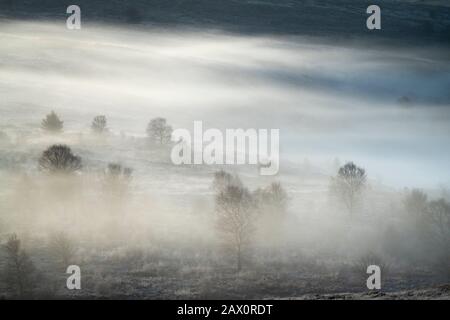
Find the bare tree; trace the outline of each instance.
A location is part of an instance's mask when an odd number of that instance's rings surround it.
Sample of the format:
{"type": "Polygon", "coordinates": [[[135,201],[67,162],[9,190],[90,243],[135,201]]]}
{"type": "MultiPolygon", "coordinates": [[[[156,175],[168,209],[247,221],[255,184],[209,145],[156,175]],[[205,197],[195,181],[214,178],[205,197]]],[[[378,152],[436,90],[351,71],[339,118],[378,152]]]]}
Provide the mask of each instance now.
{"type": "Polygon", "coordinates": [[[213,184],[212,182],[212,187],[215,192],[219,193],[224,190],[225,190],[226,187],[231,185],[243,187],[242,183],[240,179],[237,175],[233,175],[223,170],[221,170],[214,173],[213,184]]]}
{"type": "Polygon", "coordinates": [[[432,241],[432,249],[429,251],[437,253],[434,266],[435,270],[440,276],[444,277],[446,281],[450,280],[450,203],[441,198],[442,199],[434,200],[429,202],[428,211],[429,230],[432,241]]]}
{"type": "Polygon", "coordinates": [[[41,126],[45,131],[55,133],[61,132],[63,128],[63,120],[62,122],[54,111],[53,111],[45,117],[42,121],[41,126]]]}
{"type": "Polygon", "coordinates": [[[366,184],[366,174],[364,169],[357,166],[353,162],[349,162],[340,168],[336,177],[332,179],[332,185],[331,183],[332,190],[340,199],[344,204],[352,217],[357,203],[366,184]]]}
{"type": "Polygon", "coordinates": [[[421,215],[425,213],[427,208],[427,194],[422,191],[423,190],[417,189],[412,189],[406,196],[403,202],[406,211],[416,216],[417,216],[421,215]]]}
{"type": "Polygon", "coordinates": [[[6,255],[6,266],[4,272],[5,281],[9,290],[15,296],[22,298],[29,296],[33,293],[36,285],[36,270],[33,263],[25,251],[21,247],[21,242],[15,234],[14,234],[9,237],[5,245],[6,255]]]}
{"type": "Polygon", "coordinates": [[[112,235],[117,236],[123,229],[123,218],[126,211],[127,213],[127,208],[129,197],[130,182],[132,181],[132,168],[125,167],[118,163],[109,163],[101,178],[100,182],[102,187],[103,202],[106,207],[106,211],[108,214],[105,226],[106,227],[106,231],[112,235]]]}
{"type": "Polygon", "coordinates": [[[94,133],[100,134],[104,133],[108,131],[107,125],[107,121],[106,116],[102,115],[99,115],[95,117],[94,118],[91,125],[91,129],[92,129],[94,133]]]}
{"type": "Polygon", "coordinates": [[[386,258],[380,253],[372,250],[364,253],[355,259],[355,261],[353,264],[353,268],[356,272],[358,276],[361,276],[364,280],[366,276],[367,267],[371,265],[375,265],[379,266],[382,271],[384,276],[390,272],[391,266],[386,258]]]}
{"type": "Polygon", "coordinates": [[[257,204],[260,209],[271,214],[284,214],[286,210],[286,207],[288,199],[287,193],[279,182],[272,182],[268,187],[255,190],[254,195],[257,204]]]}
{"type": "Polygon", "coordinates": [[[441,199],[430,201],[428,207],[428,215],[433,229],[439,240],[445,243],[447,246],[450,245],[450,203],[445,200],[441,198],[441,199]]]}
{"type": "Polygon", "coordinates": [[[104,189],[108,191],[112,196],[118,197],[123,196],[126,192],[128,188],[130,182],[132,178],[132,169],[128,167],[125,167],[118,163],[109,163],[107,168],[104,173],[103,180],[104,189]]]}
{"type": "Polygon", "coordinates": [[[163,145],[168,144],[171,140],[172,131],[173,131],[171,126],[167,124],[167,123],[166,119],[162,118],[155,118],[151,120],[150,121],[147,127],[147,133],[149,137],[152,141],[161,145],[163,145]]]}
{"type": "Polygon", "coordinates": [[[236,256],[237,271],[239,272],[242,267],[242,259],[243,251],[248,244],[254,228],[253,221],[253,201],[250,193],[245,187],[232,185],[227,186],[216,195],[216,209],[217,217],[216,226],[222,237],[226,245],[230,246],[236,256]]]}
{"type": "Polygon", "coordinates": [[[403,201],[404,208],[409,216],[411,216],[414,222],[418,232],[425,231],[426,227],[426,215],[428,208],[428,198],[426,193],[421,190],[417,189],[412,189],[405,197],[403,201]]]}
{"type": "Polygon", "coordinates": [[[39,159],[39,169],[45,172],[52,173],[72,173],[82,168],[82,162],[80,157],[73,154],[69,146],[63,145],[53,145],[44,151],[39,159]]]}
{"type": "Polygon", "coordinates": [[[287,193],[280,183],[274,182],[264,188],[259,188],[253,192],[253,197],[258,215],[257,226],[257,236],[262,240],[265,247],[271,250],[269,254],[273,259],[280,254],[280,248],[283,238],[283,226],[286,218],[286,214],[288,198],[287,193]]]}

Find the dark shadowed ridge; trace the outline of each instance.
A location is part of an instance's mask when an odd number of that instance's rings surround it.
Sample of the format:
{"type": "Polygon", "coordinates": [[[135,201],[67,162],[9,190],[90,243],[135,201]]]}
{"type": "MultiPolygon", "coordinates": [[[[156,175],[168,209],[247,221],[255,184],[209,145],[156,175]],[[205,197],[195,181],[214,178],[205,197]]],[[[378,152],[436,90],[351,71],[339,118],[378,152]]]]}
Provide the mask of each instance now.
{"type": "Polygon", "coordinates": [[[382,31],[370,31],[366,29],[366,8],[374,2],[363,0],[268,0],[263,1],[237,0],[79,0],[0,0],[0,17],[31,20],[65,20],[67,6],[77,4],[81,7],[83,22],[101,22],[137,25],[148,27],[170,27],[212,29],[245,34],[265,34],[298,35],[320,37],[332,37],[336,40],[350,40],[363,38],[367,40],[385,40],[393,44],[409,44],[414,45],[431,44],[450,45],[450,7],[447,1],[431,1],[423,0],[419,2],[392,0],[379,0],[375,2],[382,8],[382,31]]]}

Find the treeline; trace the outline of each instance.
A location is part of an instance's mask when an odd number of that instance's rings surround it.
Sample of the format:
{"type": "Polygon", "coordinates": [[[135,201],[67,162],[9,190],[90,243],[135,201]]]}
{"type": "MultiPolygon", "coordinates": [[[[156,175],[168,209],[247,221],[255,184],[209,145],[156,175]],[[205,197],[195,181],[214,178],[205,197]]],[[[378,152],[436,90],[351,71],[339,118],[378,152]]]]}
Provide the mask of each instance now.
{"type": "MultiPolygon", "coordinates": [[[[260,188],[252,192],[246,188],[238,176],[222,171],[214,173],[213,188],[215,192],[216,218],[216,229],[222,236],[223,243],[233,252],[236,258],[236,270],[241,270],[242,266],[243,255],[252,241],[252,237],[259,226],[265,225],[264,236],[267,241],[279,245],[282,238],[282,223],[287,219],[288,193],[280,183],[275,182],[265,188],[260,188]]],[[[404,215],[398,214],[398,219],[404,220],[399,225],[401,229],[393,230],[387,234],[389,246],[386,251],[391,253],[398,260],[411,260],[407,256],[411,242],[416,243],[417,262],[424,258],[432,262],[439,275],[450,280],[450,203],[445,198],[428,201],[428,197],[422,190],[414,189],[407,193],[402,202],[404,215]],[[412,230],[409,226],[412,220],[413,224],[412,230]]],[[[347,213],[347,221],[351,225],[364,220],[363,213],[364,196],[368,189],[366,170],[350,161],[338,169],[337,175],[331,178],[329,192],[334,200],[336,212],[341,206],[347,213]]],[[[384,258],[373,252],[368,252],[360,261],[370,260],[371,264],[386,265],[384,258]]]]}
{"type": "MultiPolygon", "coordinates": [[[[219,237],[226,256],[232,258],[234,269],[238,272],[245,268],[255,241],[255,234],[263,234],[265,244],[270,243],[275,251],[280,251],[284,235],[283,225],[288,221],[290,198],[288,190],[279,182],[273,182],[265,187],[250,190],[238,175],[221,170],[214,173],[211,186],[214,191],[214,215],[209,218],[213,221],[214,231],[219,237]]],[[[387,251],[401,259],[407,259],[402,256],[407,250],[408,241],[416,244],[417,255],[430,256],[430,260],[439,268],[439,274],[450,280],[450,203],[445,198],[430,200],[425,192],[414,188],[404,198],[402,203],[405,216],[399,215],[398,219],[404,219],[404,223],[399,225],[404,229],[391,232],[388,236],[393,238],[387,251]],[[413,220],[412,229],[406,226],[413,220]],[[402,239],[398,234],[407,234],[402,239]]],[[[350,225],[362,217],[364,194],[368,191],[368,180],[366,170],[351,161],[339,168],[329,184],[329,193],[336,202],[336,211],[343,207],[350,225]]],[[[9,236],[4,247],[6,255],[2,272],[4,282],[14,296],[24,297],[32,293],[39,279],[39,272],[17,236],[14,234],[9,236]]],[[[38,170],[51,180],[55,179],[54,189],[46,190],[58,197],[66,197],[65,190],[74,193],[67,184],[79,176],[83,169],[83,158],[72,151],[68,145],[55,144],[43,151],[37,161],[38,170]]],[[[116,229],[124,220],[124,214],[127,209],[124,205],[133,177],[133,169],[111,161],[96,177],[101,188],[110,221],[114,220],[116,229]]],[[[60,271],[73,261],[76,245],[68,236],[60,231],[50,236],[49,249],[61,264],[60,271]]],[[[167,144],[170,140],[171,128],[163,118],[155,118],[150,121],[147,127],[148,137],[158,144],[167,144]]],[[[42,122],[42,129],[55,134],[61,133],[64,127],[63,122],[53,111],[42,122]]],[[[105,134],[108,130],[106,117],[101,115],[94,118],[91,125],[94,134],[105,134]]],[[[64,213],[69,213],[62,218],[71,221],[71,211],[64,208],[64,213]]],[[[25,182],[24,190],[29,190],[31,186],[30,180],[25,182]]],[[[374,263],[373,258],[363,263],[374,263]]],[[[379,266],[384,262],[376,261],[379,266]]]]}
{"type": "MultiPolygon", "coordinates": [[[[167,122],[165,118],[158,117],[150,120],[146,128],[146,132],[149,139],[153,142],[160,145],[165,145],[170,143],[173,129],[167,122]]],[[[53,111],[42,120],[41,125],[43,131],[52,134],[57,134],[62,132],[64,127],[64,123],[56,113],[53,111]]],[[[107,134],[109,131],[107,119],[105,115],[98,115],[94,117],[90,126],[93,133],[100,135],[107,134]]]]}

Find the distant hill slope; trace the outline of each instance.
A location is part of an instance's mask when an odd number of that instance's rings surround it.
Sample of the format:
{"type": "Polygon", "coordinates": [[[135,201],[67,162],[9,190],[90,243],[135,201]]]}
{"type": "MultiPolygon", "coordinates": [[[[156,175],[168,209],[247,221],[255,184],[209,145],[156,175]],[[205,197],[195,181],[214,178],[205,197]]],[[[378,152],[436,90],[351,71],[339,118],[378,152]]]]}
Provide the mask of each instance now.
{"type": "Polygon", "coordinates": [[[71,4],[80,4],[84,21],[103,21],[111,23],[127,23],[169,27],[193,27],[218,29],[232,32],[318,36],[324,36],[342,39],[353,38],[396,40],[403,43],[422,44],[433,43],[450,44],[450,8],[447,1],[379,0],[375,2],[382,8],[382,31],[368,31],[365,26],[366,15],[365,10],[374,1],[360,0],[213,0],[77,0],[0,0],[0,15],[7,18],[30,19],[65,19],[65,8],[71,4]]]}

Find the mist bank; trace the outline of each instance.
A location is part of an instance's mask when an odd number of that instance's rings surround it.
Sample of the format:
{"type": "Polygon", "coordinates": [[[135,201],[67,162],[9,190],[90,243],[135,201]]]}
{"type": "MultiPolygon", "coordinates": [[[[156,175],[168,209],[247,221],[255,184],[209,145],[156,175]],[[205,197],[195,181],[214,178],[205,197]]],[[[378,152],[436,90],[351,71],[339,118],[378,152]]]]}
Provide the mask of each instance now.
{"type": "Polygon", "coordinates": [[[170,163],[167,158],[168,146],[158,146],[126,136],[100,135],[93,132],[76,136],[69,133],[35,134],[38,140],[25,138],[19,142],[21,154],[14,151],[23,166],[1,171],[0,208],[0,272],[18,273],[9,263],[17,252],[9,249],[18,243],[21,264],[28,272],[19,276],[27,280],[21,290],[15,290],[17,283],[0,278],[0,294],[9,297],[91,298],[118,297],[139,298],[184,297],[198,298],[225,297],[282,297],[314,292],[366,292],[366,267],[375,263],[383,269],[383,292],[442,284],[449,279],[449,192],[445,190],[437,197],[432,197],[419,190],[389,190],[366,177],[364,169],[346,164],[330,177],[316,177],[306,163],[302,171],[294,171],[275,177],[258,177],[255,168],[228,168],[232,174],[215,168],[185,166],[180,168],[170,163]],[[66,291],[63,271],[70,264],[79,265],[83,271],[83,290],[75,292],[66,291]],[[346,186],[348,181],[341,169],[349,166],[357,169],[360,183],[351,200],[346,186]],[[65,166],[59,166],[61,159],[49,156],[48,150],[64,148],[60,142],[73,146],[65,166]],[[235,214],[240,216],[236,227],[235,214]],[[349,207],[347,200],[354,203],[349,207]]]}
{"type": "Polygon", "coordinates": [[[1,25],[1,35],[8,45],[0,48],[1,63],[0,86],[2,101],[0,105],[0,124],[6,133],[19,130],[24,134],[39,127],[39,119],[51,110],[57,111],[65,122],[65,131],[80,132],[89,130],[90,121],[97,114],[107,115],[112,133],[143,137],[148,119],[160,116],[167,118],[173,127],[192,130],[194,121],[202,120],[206,129],[247,128],[280,129],[281,161],[303,162],[306,157],[315,163],[331,162],[337,157],[343,160],[354,160],[369,168],[373,175],[396,187],[415,186],[433,187],[450,182],[447,164],[450,159],[449,149],[441,147],[448,144],[450,123],[450,69],[448,56],[444,48],[365,48],[358,46],[337,46],[330,42],[301,37],[246,36],[226,33],[173,30],[150,31],[106,25],[93,25],[76,32],[68,31],[63,24],[14,21],[1,25]]]}

